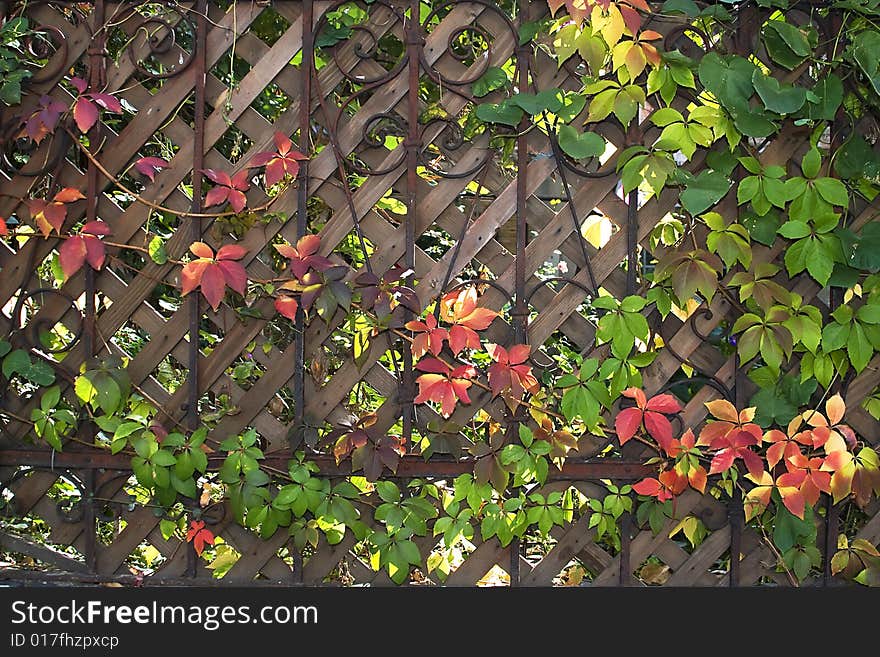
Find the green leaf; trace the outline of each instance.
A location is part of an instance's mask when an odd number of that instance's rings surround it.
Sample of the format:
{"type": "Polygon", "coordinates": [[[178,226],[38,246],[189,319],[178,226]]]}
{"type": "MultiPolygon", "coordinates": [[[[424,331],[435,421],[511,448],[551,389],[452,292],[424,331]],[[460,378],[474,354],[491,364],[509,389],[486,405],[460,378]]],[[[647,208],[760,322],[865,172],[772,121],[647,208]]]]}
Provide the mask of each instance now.
{"type": "Polygon", "coordinates": [[[154,236],[148,246],[148,252],[151,258],[156,264],[163,265],[168,261],[168,256],[165,245],[165,241],[159,236],[154,236]]]}
{"type": "Polygon", "coordinates": [[[160,449],[153,454],[150,459],[153,464],[159,466],[172,466],[176,464],[177,460],[174,454],[166,450],[160,449]]]}
{"type": "Polygon", "coordinates": [[[807,106],[807,116],[814,120],[833,120],[843,100],[844,93],[843,84],[840,78],[833,73],[824,75],[817,83],[812,91],[818,100],[809,102],[807,106]]]}
{"type": "Polygon", "coordinates": [[[747,106],[748,101],[753,94],[753,86],[752,79],[755,66],[745,59],[737,56],[728,56],[723,58],[714,52],[710,52],[701,59],[698,71],[699,78],[706,89],[713,93],[725,107],[747,106]]]}
{"type": "Polygon", "coordinates": [[[523,23],[519,28],[519,45],[524,45],[533,40],[543,29],[543,21],[532,21],[523,23]]]}
{"type": "Polygon", "coordinates": [[[778,230],[779,234],[789,239],[795,240],[803,238],[811,234],[812,230],[808,224],[802,221],[788,221],[781,226],[778,230]]]}
{"type": "Polygon", "coordinates": [[[869,364],[874,352],[873,347],[865,333],[864,329],[860,323],[854,322],[851,327],[847,341],[847,352],[850,362],[858,374],[869,364]]]}
{"type": "Polygon", "coordinates": [[[801,167],[804,175],[807,178],[815,178],[819,173],[821,165],[821,154],[817,148],[814,147],[809,149],[803,158],[801,167]]]}
{"type": "Polygon", "coordinates": [[[680,197],[681,202],[685,209],[693,215],[699,215],[714,205],[726,195],[732,183],[730,179],[718,172],[704,170],[689,183],[680,197]]]}
{"type": "Polygon", "coordinates": [[[790,513],[783,505],[779,503],[774,525],[773,542],[781,552],[786,552],[796,545],[815,541],[816,530],[813,520],[813,511],[809,506],[805,508],[804,519],[802,520],[790,513]]]}
{"type": "Polygon", "coordinates": [[[473,83],[472,92],[475,97],[482,97],[497,89],[504,87],[508,82],[508,78],[506,72],[498,66],[490,66],[478,80],[473,83]]]}
{"type": "Polygon", "coordinates": [[[764,26],[763,33],[765,44],[769,54],[773,61],[791,70],[798,66],[810,55],[812,50],[809,41],[801,30],[794,26],[778,20],[771,20],[764,26]]]}
{"type": "Polygon", "coordinates": [[[741,223],[745,226],[753,240],[765,245],[770,246],[774,243],[781,220],[780,215],[774,211],[762,216],[752,212],[748,212],[741,216],[741,223]]]}
{"type": "Polygon", "coordinates": [[[477,118],[488,123],[496,123],[516,127],[524,116],[523,111],[518,107],[504,102],[497,104],[482,104],[477,106],[476,111],[477,118]]]}
{"type": "Polygon", "coordinates": [[[592,132],[579,133],[576,129],[568,125],[560,125],[558,132],[558,139],[560,148],[572,158],[577,160],[600,156],[604,153],[607,145],[604,138],[599,134],[592,132]]]}
{"type": "Polygon", "coordinates": [[[759,69],[755,69],[752,81],[755,89],[768,110],[781,114],[792,114],[801,108],[806,101],[806,90],[801,87],[797,87],[790,85],[781,85],[776,78],[766,75],[759,69]]]}
{"type": "Polygon", "coordinates": [[[834,178],[826,177],[821,178],[817,178],[812,182],[818,192],[824,200],[833,205],[845,207],[849,206],[849,195],[846,187],[841,181],[834,178]]]}

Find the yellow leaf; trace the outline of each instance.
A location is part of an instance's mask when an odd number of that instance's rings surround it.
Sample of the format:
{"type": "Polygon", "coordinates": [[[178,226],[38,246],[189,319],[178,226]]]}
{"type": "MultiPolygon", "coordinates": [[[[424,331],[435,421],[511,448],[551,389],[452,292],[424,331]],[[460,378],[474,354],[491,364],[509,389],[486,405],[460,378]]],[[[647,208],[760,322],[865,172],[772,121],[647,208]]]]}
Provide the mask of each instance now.
{"type": "Polygon", "coordinates": [[[601,16],[601,10],[597,4],[593,9],[592,16],[593,25],[601,24],[600,32],[607,45],[612,48],[618,44],[625,30],[625,22],[622,15],[615,5],[610,5],[606,16],[601,16]],[[597,21],[597,13],[601,18],[597,21]]]}

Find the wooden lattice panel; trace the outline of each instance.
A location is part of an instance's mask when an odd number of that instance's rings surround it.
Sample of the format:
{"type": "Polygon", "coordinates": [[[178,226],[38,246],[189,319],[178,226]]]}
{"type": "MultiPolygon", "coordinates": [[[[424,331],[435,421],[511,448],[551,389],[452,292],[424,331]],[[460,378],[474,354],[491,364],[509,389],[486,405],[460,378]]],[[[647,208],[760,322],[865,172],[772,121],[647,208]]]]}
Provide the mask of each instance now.
{"type": "MultiPolygon", "coordinates": [[[[118,92],[132,112],[119,132],[105,131],[99,161],[108,174],[121,177],[157,138],[171,145],[170,165],[138,192],[147,203],[187,213],[194,165],[238,173],[256,153],[270,149],[274,133],[297,134],[307,113],[311,139],[321,147],[308,166],[308,197],[319,212],[309,220],[322,237],[321,254],[331,255],[359,229],[372,246],[372,269],[383,273],[412,251],[415,291],[424,305],[469,268],[482,270],[494,284],[482,298],[483,305],[505,312],[485,337],[509,345],[515,322],[508,305],[518,292],[531,291],[527,336],[534,349],[563,334],[582,353],[592,351],[596,329],[581,307],[595,284],[621,297],[626,291],[627,227],[635,218],[635,234],[645,258],[651,260],[649,233],[676,205],[678,196],[670,190],[646,202],[637,195],[624,196],[617,175],[584,177],[560,168],[547,137],[535,129],[518,141],[528,154],[525,170],[499,169],[487,135],[459,144],[445,144],[442,127],[425,124],[422,147],[436,146],[449,175],[419,175],[409,189],[405,139],[389,150],[371,147],[369,132],[376,115],[388,115],[405,122],[412,89],[404,66],[395,75],[368,55],[366,30],[332,47],[308,86],[299,53],[333,3],[309,2],[314,25],[303,25],[305,2],[235,3],[227,10],[210,2],[208,20],[190,17],[191,40],[158,54],[132,39],[133,55],[102,59],[108,92],[118,92]],[[438,258],[407,241],[404,222],[411,222],[416,241],[428,231],[444,231],[459,243],[438,258]],[[577,233],[593,214],[613,223],[608,240],[597,250],[577,233]],[[395,221],[378,204],[389,195],[400,200],[415,195],[416,214],[395,221]],[[285,95],[285,106],[271,122],[254,107],[266,89],[285,95]],[[191,116],[201,79],[188,60],[197,55],[203,60],[204,125],[197,129],[191,116]],[[568,265],[567,281],[549,284],[540,270],[554,252],[568,265]],[[270,15],[287,26],[270,45],[253,26],[270,15]],[[144,74],[135,63],[149,54],[173,73],[159,80],[144,74]],[[509,233],[523,215],[529,234],[526,251],[517,254],[509,233]],[[379,174],[354,179],[339,159],[352,157],[379,174]],[[223,77],[234,56],[249,68],[233,87],[223,77]],[[207,30],[204,53],[193,53],[196,22],[207,30]],[[559,195],[549,204],[542,194],[570,186],[571,203],[559,195]],[[517,265],[525,262],[525,279],[517,291],[517,265]],[[238,139],[240,151],[227,158],[229,139],[238,139]],[[200,138],[204,153],[193,152],[200,138]]],[[[634,529],[625,549],[629,572],[622,572],[620,552],[595,542],[587,513],[552,531],[552,541],[542,546],[473,539],[473,549],[445,580],[448,585],[475,585],[495,567],[516,574],[521,585],[552,586],[573,562],[582,565],[594,585],[632,584],[644,561],[653,556],[668,567],[667,585],[726,586],[729,574],[718,566],[729,556],[732,532],[726,507],[716,499],[687,493],[676,502],[678,515],[698,514],[713,531],[692,553],[668,535],[677,522],[671,519],[658,533],[634,529]]],[[[169,309],[155,305],[157,285],[178,285],[179,268],[146,260],[138,266],[110,266],[95,276],[94,353],[129,357],[128,371],[137,390],[163,410],[169,423],[184,423],[191,394],[185,382],[160,384],[160,368],[186,369],[192,350],[185,304],[169,309]],[[140,335],[136,349],[126,336],[140,335]]],[[[204,319],[222,339],[197,354],[198,390],[202,405],[223,394],[237,411],[220,418],[210,435],[219,441],[253,426],[270,454],[285,454],[300,422],[274,410],[294,386],[300,364],[294,345],[262,351],[274,312],[271,300],[261,299],[242,321],[228,301],[204,319]],[[244,388],[231,373],[242,359],[252,359],[261,376],[244,388]]],[[[16,515],[34,514],[47,521],[51,542],[94,555],[91,564],[1,535],[0,542],[70,573],[92,571],[97,579],[126,575],[129,554],[146,542],[165,558],[153,579],[183,579],[190,564],[185,544],[162,538],[159,516],[143,506],[121,512],[109,541],[96,540],[88,525],[94,517],[67,517],[47,495],[61,476],[86,478],[85,469],[58,455],[59,468],[43,467],[10,483],[16,515]]],[[[242,555],[222,581],[241,584],[261,577],[274,582],[314,584],[343,578],[352,583],[389,584],[387,573],[371,569],[350,531],[341,542],[294,555],[285,529],[264,540],[234,522],[227,512],[212,529],[242,555]]],[[[439,14],[425,34],[419,80],[432,74],[459,81],[518,58],[516,36],[499,12],[480,2],[459,2],[439,14]],[[449,51],[454,37],[470,25],[494,36],[483,56],[468,64],[449,51]]],[[[401,420],[401,377],[381,361],[390,344],[381,336],[372,343],[362,365],[349,358],[326,377],[304,376],[301,415],[312,426],[338,423],[352,415],[351,392],[358,385],[369,385],[383,396],[376,429],[390,432],[401,420]]],[[[272,198],[257,184],[248,193],[249,208],[266,205],[288,218],[252,227],[239,242],[249,250],[245,263],[251,279],[272,279],[271,245],[279,239],[297,241],[296,213],[304,210],[297,185],[272,198]]],[[[751,393],[734,360],[707,346],[691,323],[655,315],[647,318],[680,357],[700,366],[726,385],[751,393]]],[[[35,21],[59,28],[66,40],[50,63],[61,71],[88,65],[95,15],[46,3],[29,10],[35,21]]],[[[98,173],[97,215],[113,227],[113,242],[142,247],[149,241],[153,208],[114,192],[106,177],[98,173]]],[[[32,240],[16,251],[4,244],[0,258],[0,307],[12,308],[22,291],[41,287],[35,273],[55,247],[52,241],[32,240]]],[[[77,332],[87,279],[81,273],[65,283],[62,296],[47,296],[31,321],[35,325],[62,323],[77,332]]],[[[786,584],[761,537],[747,529],[741,536],[740,584],[754,584],[766,578],[786,584]]],[[[580,89],[577,64],[560,67],[539,49],[530,63],[534,88],[580,89]]],[[[320,361],[333,347],[333,335],[347,317],[341,311],[328,322],[311,321],[302,337],[305,364],[320,361]]],[[[809,133],[789,127],[761,150],[764,164],[796,162],[808,145],[809,133]]],[[[876,384],[877,360],[849,386],[854,428],[870,439],[879,425],[854,402],[876,384]]],[[[363,27],[407,46],[404,28],[383,3],[372,3],[363,27]]],[[[646,392],[656,393],[680,373],[682,362],[666,350],[643,372],[646,392]]],[[[126,471],[108,467],[92,472],[100,499],[126,503],[126,471]]],[[[23,211],[9,197],[26,197],[40,178],[26,175],[29,165],[5,181],[0,216],[23,211]]],[[[74,148],[66,150],[57,183],[85,189],[88,161],[74,148]]],[[[470,406],[460,406],[451,419],[464,424],[482,409],[502,421],[504,402],[474,389],[470,406]]],[[[472,104],[467,85],[445,85],[433,109],[455,117],[472,104]]],[[[684,426],[699,427],[707,415],[703,403],[718,395],[706,386],[689,401],[681,418],[684,426]]],[[[696,323],[704,334],[731,317],[729,304],[719,294],[696,323]]],[[[191,242],[190,218],[182,217],[166,244],[170,257],[179,259],[191,242]]],[[[79,340],[57,365],[74,376],[91,347],[79,340]]],[[[617,153],[631,142],[609,121],[594,127],[617,153]]],[[[4,429],[3,448],[18,447],[28,432],[27,425],[11,421],[4,429]]],[[[73,99],[61,85],[37,82],[33,99],[45,92],[68,106],[73,99]]],[[[821,292],[816,284],[801,276],[789,284],[809,303],[821,292]]],[[[596,492],[594,481],[548,482],[544,492],[574,485],[586,495],[596,492]]],[[[754,246],[754,261],[777,262],[783,249],[754,246]]],[[[427,559],[442,537],[417,538],[425,574],[427,559]]],[[[34,400],[3,399],[10,411],[27,416],[34,400]]],[[[439,416],[423,405],[414,416],[417,431],[439,416]]],[[[121,39],[138,34],[134,18],[115,25],[121,39]]],[[[879,513],[862,530],[865,538],[880,538],[879,513]]],[[[221,244],[205,220],[201,235],[215,248],[221,244]]],[[[659,20],[652,27],[666,34],[677,28],[674,20],[659,20]]],[[[851,224],[857,228],[870,219],[875,210],[868,206],[851,224]]],[[[48,141],[30,159],[35,164],[52,154],[48,141]]],[[[621,451],[626,459],[641,458],[640,446],[631,444],[621,451]]],[[[530,19],[546,14],[546,2],[533,2],[530,19]]],[[[5,463],[0,479],[13,479],[17,463],[5,463]]],[[[105,16],[121,15],[122,5],[105,3],[105,16]]],[[[649,140],[658,131],[646,120],[641,127],[649,140]]],[[[211,573],[199,567],[197,580],[209,580],[211,573]]],[[[698,158],[687,166],[697,172],[704,163],[698,158]]],[[[68,226],[84,218],[70,213],[68,226]]],[[[607,345],[592,354],[607,357],[607,345]]],[[[419,112],[429,109],[419,97],[419,112]]]]}

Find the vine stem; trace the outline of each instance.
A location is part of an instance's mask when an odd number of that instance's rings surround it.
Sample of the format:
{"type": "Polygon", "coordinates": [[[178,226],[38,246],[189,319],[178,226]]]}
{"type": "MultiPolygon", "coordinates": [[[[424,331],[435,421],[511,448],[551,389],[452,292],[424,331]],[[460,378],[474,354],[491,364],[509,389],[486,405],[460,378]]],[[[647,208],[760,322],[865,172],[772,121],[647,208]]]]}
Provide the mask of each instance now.
{"type": "MultiPolygon", "coordinates": [[[[201,213],[175,210],[161,205],[148,200],[128,188],[103,166],[100,162],[76,137],[72,132],[68,131],[73,136],[73,141],[89,161],[93,163],[103,175],[121,190],[138,202],[157,211],[168,213],[181,217],[200,218],[215,218],[239,215],[240,213],[231,210],[217,213],[201,213]]],[[[280,198],[280,194],[273,197],[267,202],[249,210],[255,213],[267,210],[280,198]]]]}

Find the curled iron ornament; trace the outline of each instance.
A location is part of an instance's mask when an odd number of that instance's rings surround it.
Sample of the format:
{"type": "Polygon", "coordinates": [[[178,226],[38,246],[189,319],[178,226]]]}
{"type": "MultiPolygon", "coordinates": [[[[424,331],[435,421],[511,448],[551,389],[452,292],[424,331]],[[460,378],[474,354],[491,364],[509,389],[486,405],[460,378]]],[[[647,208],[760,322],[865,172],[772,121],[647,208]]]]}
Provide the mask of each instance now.
{"type": "MultiPolygon", "coordinates": [[[[0,499],[4,496],[5,491],[11,490],[14,483],[34,472],[43,472],[52,474],[69,482],[80,493],[75,501],[57,500],[55,505],[62,522],[74,524],[82,522],[85,516],[84,502],[91,501],[92,497],[88,492],[88,488],[81,478],[71,470],[66,468],[53,468],[37,466],[22,466],[13,473],[10,478],[0,483],[0,499]]],[[[15,495],[13,491],[13,497],[6,502],[6,508],[12,509],[11,501],[15,499],[15,495]]]]}
{"type": "Polygon", "coordinates": [[[432,173],[440,177],[448,179],[459,179],[470,178],[489,162],[492,156],[492,151],[487,148],[482,156],[471,166],[465,170],[455,172],[438,168],[433,160],[427,156],[426,150],[429,145],[445,135],[439,144],[442,149],[440,155],[446,157],[442,151],[453,152],[462,149],[467,142],[460,125],[451,118],[443,117],[436,117],[425,123],[420,132],[420,139],[422,146],[419,150],[419,162],[432,173]],[[436,138],[425,144],[427,131],[440,125],[444,125],[436,138]]]}
{"type": "Polygon", "coordinates": [[[51,35],[49,41],[39,38],[35,35],[29,35],[23,39],[24,45],[28,53],[36,58],[47,59],[47,65],[34,72],[25,82],[28,85],[43,83],[53,79],[57,76],[63,74],[68,58],[69,46],[65,33],[59,28],[52,25],[39,24],[33,29],[37,34],[43,33],[51,35]],[[49,52],[49,42],[55,48],[54,52],[49,52]],[[48,65],[54,57],[55,61],[54,65],[48,65]]]}
{"type": "MultiPolygon", "coordinates": [[[[362,128],[362,141],[366,143],[369,148],[383,148],[387,137],[397,137],[404,140],[408,131],[407,120],[393,112],[383,112],[369,117],[362,128]]],[[[349,158],[347,162],[351,169],[360,175],[371,176],[380,176],[388,174],[402,165],[406,158],[406,151],[401,149],[400,155],[389,165],[376,169],[370,168],[362,165],[358,162],[349,158]]]]}
{"type": "Polygon", "coordinates": [[[16,331],[21,331],[26,338],[29,345],[47,354],[58,354],[70,351],[82,337],[84,329],[84,317],[77,305],[75,299],[62,290],[51,288],[40,288],[31,292],[22,292],[21,308],[18,319],[19,323],[16,331]],[[40,295],[56,296],[67,302],[70,308],[75,311],[79,319],[77,330],[73,334],[69,342],[58,348],[51,348],[44,346],[40,340],[40,330],[44,328],[49,330],[53,329],[59,320],[38,317],[31,321],[25,322],[21,315],[26,301],[40,295]]]}
{"type": "MultiPolygon", "coordinates": [[[[2,163],[3,169],[12,174],[33,178],[56,172],[63,162],[72,140],[66,129],[56,130],[47,141],[49,150],[44,164],[33,170],[26,170],[27,166],[31,163],[31,159],[25,164],[19,167],[14,161],[13,157],[14,153],[20,153],[30,157],[39,150],[40,146],[27,137],[5,139],[2,152],[2,163]]],[[[20,119],[15,117],[6,125],[12,129],[3,128],[3,134],[16,134],[21,124],[20,119]]]]}
{"type": "MultiPolygon", "coordinates": [[[[138,12],[139,3],[134,3],[129,9],[129,13],[117,23],[123,23],[136,16],[140,16],[140,20],[135,24],[131,41],[126,48],[129,60],[138,72],[150,79],[159,80],[171,78],[182,73],[195,61],[197,46],[195,37],[197,30],[196,26],[188,16],[181,12],[177,12],[171,2],[165,5],[177,15],[176,22],[167,17],[155,15],[143,15],[138,12]],[[181,55],[178,62],[171,70],[164,72],[152,72],[145,64],[146,58],[170,54],[177,43],[177,36],[175,31],[182,23],[193,36],[191,51],[181,48],[181,55]],[[135,52],[135,46],[142,48],[146,46],[149,50],[138,58],[135,52]],[[137,35],[143,35],[143,41],[137,40],[137,35]],[[160,37],[159,32],[165,33],[160,37]]],[[[164,3],[148,3],[152,4],[166,4],[164,3]]]]}

